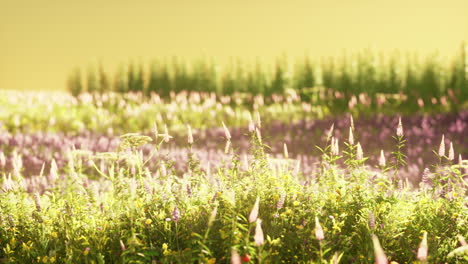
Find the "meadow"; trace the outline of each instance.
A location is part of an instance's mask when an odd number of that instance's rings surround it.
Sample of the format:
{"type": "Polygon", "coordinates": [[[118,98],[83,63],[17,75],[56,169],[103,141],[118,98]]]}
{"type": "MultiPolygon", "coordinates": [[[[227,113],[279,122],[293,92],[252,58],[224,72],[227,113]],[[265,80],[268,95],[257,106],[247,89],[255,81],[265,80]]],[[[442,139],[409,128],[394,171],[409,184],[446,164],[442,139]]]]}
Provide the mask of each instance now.
{"type": "Polygon", "coordinates": [[[436,61],[397,63],[398,55],[386,60],[364,54],[340,61],[321,64],[305,62],[289,75],[284,63],[278,63],[270,73],[259,67],[249,72],[239,65],[220,74],[210,74],[217,69],[214,65],[202,63],[188,71],[183,63],[157,64],[146,76],[141,69],[131,65],[111,79],[103,71],[89,72],[85,79],[77,70],[70,78],[71,93],[0,91],[0,263],[378,263],[468,263],[468,160],[468,126],[466,56],[463,49],[462,54],[450,64],[444,66],[436,61]]]}

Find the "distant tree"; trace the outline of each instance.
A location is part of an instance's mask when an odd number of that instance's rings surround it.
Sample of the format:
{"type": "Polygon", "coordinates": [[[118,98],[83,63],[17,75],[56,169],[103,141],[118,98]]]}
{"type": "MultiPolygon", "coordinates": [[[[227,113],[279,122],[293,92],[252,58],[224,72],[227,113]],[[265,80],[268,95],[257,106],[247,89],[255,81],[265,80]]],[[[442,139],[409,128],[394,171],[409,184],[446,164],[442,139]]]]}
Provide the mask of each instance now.
{"type": "Polygon", "coordinates": [[[77,96],[82,93],[83,89],[83,86],[81,80],[81,72],[79,69],[75,69],[72,73],[68,78],[67,83],[67,89],[70,91],[73,96],[77,96]]]}

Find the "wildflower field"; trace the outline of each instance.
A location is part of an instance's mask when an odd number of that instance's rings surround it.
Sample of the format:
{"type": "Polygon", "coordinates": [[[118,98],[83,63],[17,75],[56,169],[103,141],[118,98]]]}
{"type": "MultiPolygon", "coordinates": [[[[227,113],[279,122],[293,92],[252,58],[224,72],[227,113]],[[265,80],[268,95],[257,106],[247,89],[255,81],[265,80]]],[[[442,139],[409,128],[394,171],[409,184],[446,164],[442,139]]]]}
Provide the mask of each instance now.
{"type": "MultiPolygon", "coordinates": [[[[468,263],[468,145],[468,111],[466,95],[468,81],[463,70],[466,65],[464,56],[443,74],[437,65],[421,66],[421,71],[391,77],[394,70],[391,62],[387,73],[368,75],[373,69],[364,57],[359,71],[352,75],[353,66],[344,67],[338,77],[327,76],[333,72],[331,64],[324,71],[324,82],[298,83],[306,74],[296,76],[297,88],[287,89],[283,82],[252,94],[238,88],[227,92],[214,85],[205,91],[199,88],[189,91],[162,86],[163,78],[173,84],[174,80],[155,71],[153,88],[113,90],[94,87],[98,83],[107,88],[105,79],[88,78],[88,89],[82,89],[81,76],[69,81],[74,95],[62,92],[26,92],[0,91],[0,263],[364,263],[468,263]],[[402,85],[396,90],[365,90],[365,86],[382,87],[382,83],[392,86],[391,79],[402,85]]],[[[132,71],[124,83],[138,83],[132,71]]],[[[264,75],[252,75],[252,85],[263,79],[264,75]]],[[[193,76],[203,77],[203,72],[194,71],[193,76]]],[[[243,87],[238,78],[232,83],[243,87]]],[[[307,65],[299,71],[307,73],[307,65]]]]}

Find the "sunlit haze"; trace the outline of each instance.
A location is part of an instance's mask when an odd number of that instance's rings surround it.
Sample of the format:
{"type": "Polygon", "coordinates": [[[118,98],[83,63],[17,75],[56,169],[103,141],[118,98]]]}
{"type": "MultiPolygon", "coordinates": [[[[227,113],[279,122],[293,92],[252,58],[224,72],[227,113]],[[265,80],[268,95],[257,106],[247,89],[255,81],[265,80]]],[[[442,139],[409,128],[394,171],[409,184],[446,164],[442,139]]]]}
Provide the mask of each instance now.
{"type": "Polygon", "coordinates": [[[113,71],[118,64],[133,61],[149,62],[153,59],[176,56],[188,60],[207,58],[223,64],[231,58],[239,58],[246,61],[259,60],[269,62],[282,55],[286,55],[290,58],[332,56],[371,48],[377,51],[390,52],[396,49],[425,55],[436,51],[445,56],[452,56],[468,36],[468,0],[415,0],[411,1],[397,0],[340,0],[318,1],[241,0],[233,1],[212,0],[184,1],[137,0],[133,1],[113,0],[92,1],[88,0],[72,1],[44,0],[2,0],[0,11],[0,89],[29,89],[39,90],[64,89],[67,76],[76,67],[84,68],[101,62],[108,71],[113,71]]]}

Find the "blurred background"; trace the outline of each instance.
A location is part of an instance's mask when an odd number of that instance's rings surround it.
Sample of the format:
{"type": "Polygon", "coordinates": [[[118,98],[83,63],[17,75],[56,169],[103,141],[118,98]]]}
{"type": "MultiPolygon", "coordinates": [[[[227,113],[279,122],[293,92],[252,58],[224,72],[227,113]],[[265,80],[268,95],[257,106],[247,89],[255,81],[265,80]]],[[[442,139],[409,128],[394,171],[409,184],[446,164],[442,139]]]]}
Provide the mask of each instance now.
{"type": "Polygon", "coordinates": [[[252,62],[272,63],[280,56],[293,60],[307,56],[314,58],[356,53],[367,49],[388,54],[396,50],[426,56],[437,52],[440,57],[452,57],[458,52],[463,41],[468,39],[468,0],[414,0],[410,1],[398,0],[389,1],[381,0],[293,0],[289,1],[271,0],[244,0],[230,1],[200,0],[196,1],[180,0],[167,1],[157,0],[137,0],[133,1],[113,0],[90,1],[28,0],[2,0],[0,11],[0,89],[35,90],[66,90],[69,73],[78,68],[85,70],[100,64],[110,73],[114,73],[121,64],[138,63],[150,63],[152,59],[177,57],[189,61],[203,59],[224,65],[233,60],[252,62]]]}

